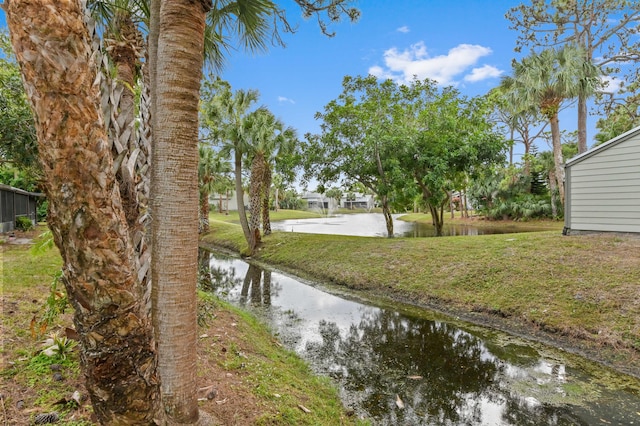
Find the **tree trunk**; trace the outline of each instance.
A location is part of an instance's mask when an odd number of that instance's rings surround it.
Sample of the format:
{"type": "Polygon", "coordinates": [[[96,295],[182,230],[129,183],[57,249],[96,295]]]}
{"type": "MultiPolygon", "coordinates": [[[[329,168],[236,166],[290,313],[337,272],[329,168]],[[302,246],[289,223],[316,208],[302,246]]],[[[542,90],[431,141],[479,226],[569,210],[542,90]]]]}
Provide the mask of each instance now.
{"type": "MultiPolygon", "coordinates": [[[[271,169],[268,164],[266,164],[262,185],[262,226],[264,235],[270,235],[272,231],[270,221],[270,189],[272,180],[271,175],[271,169]]],[[[276,191],[276,198],[275,202],[277,207],[277,188],[276,191]]]]}
{"type": "Polygon", "coordinates": [[[443,221],[442,208],[439,209],[438,207],[433,205],[429,203],[429,207],[432,218],[433,224],[435,231],[436,236],[442,236],[443,232],[443,221]]]}
{"type": "Polygon", "coordinates": [[[154,145],[152,155],[152,251],[153,316],[158,352],[158,369],[160,378],[163,408],[172,423],[195,424],[199,421],[197,394],[196,354],[197,338],[197,299],[196,294],[198,259],[198,211],[199,203],[198,180],[198,106],[203,54],[206,2],[187,0],[161,1],[158,21],[151,21],[150,28],[158,31],[156,66],[156,79],[152,96],[155,100],[154,119],[154,145]]]}
{"type": "Polygon", "coordinates": [[[553,171],[549,171],[549,186],[551,198],[551,204],[552,216],[554,219],[558,217],[557,206],[557,185],[556,176],[553,171]]]}
{"type": "Polygon", "coordinates": [[[555,172],[559,196],[561,205],[564,206],[564,174],[562,150],[558,117],[556,112],[550,119],[554,160],[555,172]]]}
{"type": "Polygon", "coordinates": [[[455,218],[455,205],[453,200],[452,191],[448,191],[449,202],[450,206],[450,218],[453,219],[455,218]]]}
{"type": "Polygon", "coordinates": [[[235,160],[235,186],[237,205],[240,223],[247,243],[250,244],[251,238],[251,234],[248,223],[244,203],[244,192],[242,184],[242,153],[237,150],[234,152],[235,160]]]}
{"type": "Polygon", "coordinates": [[[252,162],[250,177],[250,211],[249,226],[250,234],[249,247],[251,256],[254,253],[260,241],[260,230],[262,198],[262,183],[264,175],[264,170],[266,165],[264,157],[261,153],[256,153],[252,162]]]}
{"type": "Polygon", "coordinates": [[[509,150],[509,165],[513,165],[514,145],[514,128],[510,126],[510,140],[511,142],[509,150]]]}
{"type": "Polygon", "coordinates": [[[387,238],[394,238],[394,231],[393,220],[389,206],[387,197],[384,194],[381,198],[381,203],[387,231],[387,238]]]}
{"type": "Polygon", "coordinates": [[[578,98],[578,154],[580,154],[587,151],[588,147],[587,146],[587,100],[585,95],[581,94],[578,98]]]}
{"type": "Polygon", "coordinates": [[[463,206],[464,218],[468,219],[469,218],[469,214],[467,198],[466,189],[463,191],[461,191],[461,203],[463,203],[464,207],[463,206]]]}
{"type": "Polygon", "coordinates": [[[82,351],[81,364],[94,411],[100,422],[106,424],[152,424],[159,407],[159,387],[156,378],[156,352],[152,329],[144,301],[144,289],[139,283],[134,264],[134,252],[117,182],[114,174],[105,125],[100,105],[100,82],[95,53],[80,2],[48,0],[30,1],[6,1],[4,5],[15,53],[22,70],[27,94],[36,117],[39,151],[45,178],[44,186],[50,205],[49,224],[63,260],[64,281],[69,299],[74,308],[74,323],[79,334],[82,351]]]}
{"type": "Polygon", "coordinates": [[[209,218],[209,192],[200,192],[199,225],[199,233],[201,234],[208,233],[210,229],[209,218]]]}

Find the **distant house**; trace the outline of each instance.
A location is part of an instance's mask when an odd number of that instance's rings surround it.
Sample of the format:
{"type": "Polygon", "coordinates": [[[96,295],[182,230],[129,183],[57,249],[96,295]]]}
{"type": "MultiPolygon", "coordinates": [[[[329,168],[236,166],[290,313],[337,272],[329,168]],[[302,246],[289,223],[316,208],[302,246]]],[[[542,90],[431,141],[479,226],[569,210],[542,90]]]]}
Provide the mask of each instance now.
{"type": "Polygon", "coordinates": [[[29,218],[35,226],[37,219],[37,202],[38,198],[43,197],[43,194],[29,192],[0,183],[0,232],[4,233],[16,229],[16,218],[22,216],[29,218]]]}
{"type": "Polygon", "coordinates": [[[365,209],[369,210],[374,207],[374,199],[373,195],[360,193],[343,193],[339,203],[336,199],[327,197],[328,196],[315,192],[305,192],[300,198],[305,201],[307,209],[321,209],[333,211],[338,208],[353,209],[365,209]]]}
{"type": "MultiPolygon", "coordinates": [[[[210,208],[215,211],[219,211],[220,207],[220,204],[222,204],[222,211],[238,211],[238,206],[237,199],[235,190],[226,192],[226,194],[210,194],[209,199],[210,208]]],[[[249,197],[246,193],[243,195],[244,205],[248,210],[249,202],[249,197]]]]}
{"type": "Polygon", "coordinates": [[[375,203],[374,196],[370,194],[358,193],[344,193],[340,203],[341,207],[349,209],[365,209],[369,210],[373,208],[375,203]]]}
{"type": "Polygon", "coordinates": [[[640,233],[640,126],[629,131],[607,142],[569,160],[565,166],[565,234],[584,232],[599,232],[603,231],[640,233]]]}
{"type": "Polygon", "coordinates": [[[316,192],[306,192],[302,194],[301,199],[306,203],[306,207],[310,209],[322,209],[335,210],[338,206],[336,200],[325,196],[316,192]]]}

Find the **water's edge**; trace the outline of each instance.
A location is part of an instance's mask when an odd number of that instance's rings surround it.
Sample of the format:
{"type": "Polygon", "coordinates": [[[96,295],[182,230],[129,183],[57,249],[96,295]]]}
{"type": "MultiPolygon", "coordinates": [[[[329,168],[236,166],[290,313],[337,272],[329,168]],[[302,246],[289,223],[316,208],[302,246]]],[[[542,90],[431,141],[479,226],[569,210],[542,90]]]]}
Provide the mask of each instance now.
{"type": "MultiPolygon", "coordinates": [[[[597,363],[616,372],[640,379],[640,367],[631,364],[620,359],[623,350],[618,348],[605,348],[587,341],[561,335],[541,328],[534,324],[524,322],[514,318],[504,317],[487,312],[478,311],[474,312],[455,309],[444,305],[436,300],[432,300],[428,303],[418,303],[414,300],[395,294],[384,296],[379,295],[367,290],[355,289],[331,283],[306,271],[280,264],[265,262],[258,258],[242,258],[239,253],[226,247],[207,242],[200,241],[200,247],[209,251],[216,251],[254,264],[264,269],[274,269],[303,281],[310,286],[319,288],[335,295],[351,300],[374,304],[381,307],[392,308],[401,312],[415,312],[415,310],[430,312],[434,318],[454,324],[460,324],[467,328],[475,326],[496,330],[531,342],[549,346],[572,355],[576,364],[582,364],[580,358],[597,363]]],[[[631,349],[627,349],[628,356],[638,355],[631,349]]]]}

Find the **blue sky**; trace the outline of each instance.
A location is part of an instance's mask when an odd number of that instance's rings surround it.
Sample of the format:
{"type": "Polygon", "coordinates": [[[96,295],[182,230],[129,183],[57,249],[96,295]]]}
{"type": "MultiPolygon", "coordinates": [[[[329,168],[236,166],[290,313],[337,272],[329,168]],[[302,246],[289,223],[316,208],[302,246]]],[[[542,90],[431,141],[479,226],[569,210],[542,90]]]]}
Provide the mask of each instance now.
{"type": "MultiPolygon", "coordinates": [[[[499,83],[500,77],[510,72],[517,32],[509,29],[509,23],[504,16],[506,11],[521,2],[501,0],[360,0],[356,4],[363,14],[357,23],[344,22],[329,26],[337,34],[331,39],[322,34],[314,18],[304,20],[297,5],[291,0],[284,0],[280,3],[287,9],[289,21],[298,27],[296,34],[282,34],[287,47],[271,46],[266,53],[249,54],[241,51],[232,51],[221,74],[222,78],[229,81],[234,89],[256,89],[261,93],[259,103],[266,106],[287,125],[296,128],[300,138],[307,132],[315,133],[319,131],[319,124],[313,117],[331,100],[339,96],[343,77],[372,74],[402,82],[417,74],[419,78],[431,78],[443,85],[454,85],[464,94],[469,96],[482,95],[499,83]]],[[[577,129],[574,111],[566,111],[561,116],[561,128],[571,132],[577,129]]],[[[595,132],[596,117],[589,116],[589,147],[595,132]]],[[[0,26],[6,27],[4,12],[0,10],[0,26]]],[[[538,147],[542,150],[550,149],[543,141],[538,147]]]]}
{"type": "MultiPolygon", "coordinates": [[[[429,77],[444,85],[454,85],[464,94],[470,96],[482,95],[499,83],[500,77],[510,73],[517,32],[509,29],[509,23],[504,16],[507,10],[521,2],[497,0],[393,0],[362,0],[356,4],[363,14],[356,24],[344,22],[330,28],[337,33],[332,39],[322,35],[314,19],[304,20],[293,1],[286,1],[289,19],[298,25],[298,33],[285,36],[286,48],[272,47],[268,53],[252,55],[236,52],[231,55],[220,76],[229,81],[234,89],[258,89],[261,95],[260,101],[285,122],[298,130],[300,138],[308,132],[319,132],[319,123],[312,117],[330,101],[338,97],[342,90],[341,82],[345,75],[363,75],[372,74],[402,82],[416,74],[421,78],[429,77]]],[[[561,128],[571,131],[576,130],[576,120],[574,111],[567,111],[561,115],[561,128]]],[[[595,134],[596,117],[589,117],[589,147],[595,134]]],[[[551,149],[542,141],[539,147],[542,151],[551,149]]]]}

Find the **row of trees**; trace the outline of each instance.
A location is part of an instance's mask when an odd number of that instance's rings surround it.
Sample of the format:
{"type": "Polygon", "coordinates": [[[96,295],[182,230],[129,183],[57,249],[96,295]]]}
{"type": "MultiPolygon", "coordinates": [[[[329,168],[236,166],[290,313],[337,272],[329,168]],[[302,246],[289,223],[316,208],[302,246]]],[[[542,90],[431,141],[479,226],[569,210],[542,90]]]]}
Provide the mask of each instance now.
{"type": "MultiPolygon", "coordinates": [[[[249,256],[254,253],[261,239],[261,228],[267,236],[271,231],[269,214],[271,202],[271,189],[274,171],[279,171],[278,176],[291,182],[294,178],[299,146],[296,131],[286,125],[265,107],[253,108],[259,96],[256,90],[238,90],[234,92],[228,82],[218,79],[205,82],[202,92],[201,109],[201,126],[203,130],[204,151],[215,152],[216,161],[224,163],[233,154],[234,186],[241,226],[248,244],[249,256]],[[249,180],[249,200],[250,211],[248,217],[245,210],[243,176],[248,171],[249,180]]],[[[202,215],[208,215],[208,193],[205,212],[204,197],[202,201],[202,215]]],[[[225,169],[217,173],[217,179],[224,181],[225,169]]]]}

